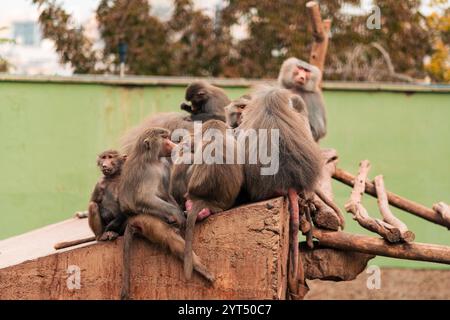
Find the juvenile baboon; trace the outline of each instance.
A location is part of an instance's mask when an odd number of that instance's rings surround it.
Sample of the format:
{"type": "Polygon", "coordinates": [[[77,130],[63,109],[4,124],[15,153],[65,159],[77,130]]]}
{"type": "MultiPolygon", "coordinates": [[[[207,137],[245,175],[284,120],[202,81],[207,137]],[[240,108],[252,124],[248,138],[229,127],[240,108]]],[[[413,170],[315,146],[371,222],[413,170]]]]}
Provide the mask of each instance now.
{"type": "Polygon", "coordinates": [[[200,121],[204,122],[213,119],[225,122],[225,113],[224,109],[230,102],[230,101],[226,94],[222,89],[202,81],[191,83],[186,90],[185,99],[189,103],[183,102],[180,107],[180,108],[190,113],[192,121],[200,121]]]}
{"type": "Polygon", "coordinates": [[[225,107],[226,121],[228,125],[232,128],[235,128],[239,126],[242,121],[242,113],[245,108],[250,101],[252,96],[248,95],[244,95],[239,98],[234,100],[228,105],[225,107]]]}
{"type": "Polygon", "coordinates": [[[167,129],[171,133],[176,129],[182,129],[193,130],[194,121],[199,121],[204,122],[211,119],[215,119],[225,121],[225,113],[224,109],[230,102],[226,94],[222,89],[202,81],[194,82],[187,87],[185,95],[187,102],[183,102],[179,108],[186,111],[190,114],[176,112],[162,113],[155,114],[145,119],[142,123],[128,131],[121,139],[122,150],[126,153],[129,153],[130,149],[136,140],[138,136],[142,134],[146,129],[154,127],[159,127],[167,129]]]}
{"type": "Polygon", "coordinates": [[[211,214],[223,211],[232,207],[241,189],[244,179],[243,170],[243,166],[236,163],[236,157],[237,151],[235,138],[224,122],[216,120],[209,120],[203,124],[202,133],[202,141],[201,145],[195,147],[195,156],[201,155],[204,161],[200,164],[194,163],[189,170],[191,170],[189,180],[187,187],[187,195],[188,203],[187,208],[188,214],[185,235],[186,244],[185,248],[184,269],[186,278],[190,279],[193,267],[193,255],[192,246],[195,223],[197,219],[202,220],[211,214]]]}
{"type": "Polygon", "coordinates": [[[253,99],[245,109],[243,120],[239,128],[241,129],[239,140],[253,129],[258,131],[267,130],[268,140],[273,142],[266,147],[273,157],[278,157],[278,171],[262,175],[262,165],[258,150],[267,146],[261,143],[260,138],[257,152],[255,141],[246,141],[246,161],[244,165],[245,179],[245,186],[252,201],[262,200],[278,195],[283,195],[288,197],[290,209],[290,246],[289,289],[294,293],[298,284],[297,278],[298,258],[299,202],[298,192],[306,193],[314,191],[321,172],[322,161],[318,145],[313,141],[305,116],[295,110],[294,104],[299,103],[288,90],[269,87],[262,87],[252,95],[253,99]],[[249,159],[255,153],[259,155],[255,164],[250,164],[249,159]],[[278,134],[278,141],[273,141],[272,136],[278,134]]]}
{"type": "MultiPolygon", "coordinates": [[[[182,259],[184,251],[184,240],[177,232],[174,225],[183,225],[185,221],[184,214],[168,192],[170,169],[165,158],[170,155],[174,145],[169,138],[169,131],[162,128],[150,128],[143,132],[137,139],[123,168],[122,178],[119,187],[119,203],[122,211],[130,216],[125,233],[123,257],[123,284],[121,296],[124,300],[129,298],[131,242],[134,234],[139,234],[152,242],[170,250],[173,254],[182,259]]],[[[196,257],[194,268],[209,281],[215,281],[213,277],[200,262],[196,257]]]]}
{"type": "Polygon", "coordinates": [[[95,236],[78,240],[59,243],[55,245],[55,249],[59,249],[91,241],[98,240],[102,241],[109,240],[113,240],[124,233],[126,217],[120,210],[118,199],[118,187],[121,176],[122,167],[126,159],[126,155],[121,155],[117,150],[108,150],[99,154],[97,158],[97,165],[103,174],[102,178],[97,183],[92,193],[88,208],[88,223],[95,236]]]}
{"type": "Polygon", "coordinates": [[[170,167],[166,158],[171,155],[171,151],[175,145],[170,139],[168,130],[161,128],[151,128],[144,131],[137,139],[133,147],[123,168],[122,178],[119,185],[119,202],[121,210],[128,215],[143,214],[153,215],[168,223],[176,223],[180,225],[184,223],[184,214],[173,199],[168,192],[170,173],[170,167]]]}
{"type": "Polygon", "coordinates": [[[314,140],[318,141],[326,135],[327,130],[326,111],[322,93],[319,87],[319,85],[322,75],[321,71],[317,67],[297,58],[289,58],[282,63],[278,79],[279,85],[301,96],[306,104],[308,111],[309,122],[314,140]]]}

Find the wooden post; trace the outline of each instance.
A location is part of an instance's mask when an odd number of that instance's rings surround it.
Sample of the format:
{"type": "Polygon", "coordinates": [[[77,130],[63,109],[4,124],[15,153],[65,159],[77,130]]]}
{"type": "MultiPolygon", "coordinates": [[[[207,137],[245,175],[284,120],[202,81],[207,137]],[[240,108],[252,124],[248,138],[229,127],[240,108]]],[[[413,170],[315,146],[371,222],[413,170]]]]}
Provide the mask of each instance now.
{"type": "Polygon", "coordinates": [[[319,244],[323,246],[343,250],[355,251],[369,254],[378,255],[400,259],[423,261],[447,264],[450,264],[450,247],[439,245],[420,243],[404,243],[390,244],[382,239],[368,236],[352,234],[344,232],[334,231],[325,231],[317,228],[313,230],[313,236],[319,240],[319,244]]]}
{"type": "Polygon", "coordinates": [[[310,21],[312,26],[314,42],[313,43],[310,55],[310,63],[316,66],[323,72],[328,45],[329,39],[328,35],[330,31],[331,25],[331,20],[327,19],[322,22],[320,14],[320,9],[318,3],[314,1],[309,1],[306,5],[307,9],[309,13],[310,21]]]}
{"type": "MultiPolygon", "coordinates": [[[[391,192],[387,191],[387,195],[390,206],[391,205],[398,208],[434,223],[447,227],[450,231],[450,219],[446,219],[441,215],[433,210],[413,201],[409,200],[391,192]]],[[[341,169],[337,168],[333,175],[333,178],[351,187],[353,187],[355,179],[355,176],[341,169]]],[[[365,184],[365,193],[366,193],[376,198],[377,196],[375,186],[372,182],[366,181],[365,184]]]]}

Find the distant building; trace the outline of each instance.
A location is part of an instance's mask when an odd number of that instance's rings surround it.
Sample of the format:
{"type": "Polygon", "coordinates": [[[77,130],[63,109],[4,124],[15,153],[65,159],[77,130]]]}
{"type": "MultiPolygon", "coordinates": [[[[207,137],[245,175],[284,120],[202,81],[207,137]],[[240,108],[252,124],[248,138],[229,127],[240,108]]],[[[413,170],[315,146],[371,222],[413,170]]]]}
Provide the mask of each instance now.
{"type": "Polygon", "coordinates": [[[32,46],[38,46],[41,40],[41,36],[39,27],[37,23],[33,21],[25,21],[21,22],[13,22],[13,37],[16,42],[23,45],[32,46]]]}

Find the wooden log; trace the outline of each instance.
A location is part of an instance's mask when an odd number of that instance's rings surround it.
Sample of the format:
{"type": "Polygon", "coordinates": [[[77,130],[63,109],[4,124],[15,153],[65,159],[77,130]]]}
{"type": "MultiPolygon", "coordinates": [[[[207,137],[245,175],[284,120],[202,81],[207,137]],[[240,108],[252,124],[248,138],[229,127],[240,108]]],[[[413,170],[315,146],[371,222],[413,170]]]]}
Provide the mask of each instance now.
{"type": "Polygon", "coordinates": [[[375,219],[371,218],[366,210],[361,203],[361,199],[364,192],[364,182],[366,181],[368,173],[370,169],[370,162],[367,160],[363,160],[360,164],[359,172],[354,184],[351,195],[345,206],[346,211],[352,213],[354,219],[364,228],[380,235],[385,239],[392,243],[401,241],[400,231],[396,228],[379,219],[375,219]]]}
{"type": "Polygon", "coordinates": [[[400,233],[401,241],[411,242],[415,239],[415,235],[412,231],[408,230],[408,228],[405,223],[404,223],[394,215],[391,211],[389,207],[387,196],[384,184],[383,175],[379,175],[374,178],[377,195],[377,200],[379,208],[385,222],[398,229],[400,233]]]}
{"type": "MultiPolygon", "coordinates": [[[[443,218],[440,214],[434,211],[433,210],[413,201],[409,200],[394,193],[387,191],[387,195],[389,204],[395,207],[405,211],[429,221],[446,227],[450,230],[450,217],[447,219],[443,218]]],[[[341,169],[337,168],[333,175],[334,179],[343,183],[348,186],[353,187],[355,179],[355,176],[341,169]]],[[[374,197],[377,197],[376,189],[372,182],[366,181],[364,192],[374,197]]]]}
{"type": "MultiPolygon", "coordinates": [[[[339,209],[335,204],[333,207],[328,206],[325,202],[320,199],[316,193],[312,199],[315,209],[312,213],[312,219],[315,225],[321,228],[338,231],[339,227],[344,228],[345,222],[343,217],[339,209]]],[[[332,176],[335,170],[338,159],[337,153],[335,149],[322,149],[322,158],[325,164],[322,168],[321,175],[317,184],[317,189],[321,191],[332,203],[334,197],[332,189],[332,176]]]]}
{"type": "MultiPolygon", "coordinates": [[[[214,286],[210,286],[195,273],[191,281],[185,281],[182,263],[171,254],[142,239],[136,239],[132,246],[131,273],[131,298],[139,299],[285,299],[287,288],[287,261],[289,245],[289,215],[286,202],[283,197],[239,207],[213,216],[198,224],[193,245],[196,252],[217,279],[214,286]]],[[[30,233],[0,241],[0,300],[7,299],[118,299],[122,281],[122,237],[110,242],[97,242],[58,251],[53,250],[53,244],[64,239],[73,239],[91,234],[86,219],[73,219],[68,222],[34,231],[30,233]],[[41,250],[37,256],[32,248],[37,248],[41,250]],[[79,230],[78,234],[71,233],[70,230],[79,230]],[[77,289],[77,277],[80,285],[77,289]]]]}
{"type": "Polygon", "coordinates": [[[432,207],[435,212],[437,212],[444,221],[450,221],[450,209],[449,205],[443,202],[441,202],[434,204],[433,207],[432,207]]]}
{"type": "Polygon", "coordinates": [[[324,32],[320,10],[319,4],[315,1],[310,1],[306,3],[306,7],[308,11],[313,32],[313,36],[315,41],[320,42],[324,40],[324,32]]]}
{"type": "Polygon", "coordinates": [[[368,261],[374,258],[374,255],[345,250],[325,248],[316,244],[314,249],[309,249],[303,241],[300,245],[300,255],[305,264],[304,273],[304,277],[309,280],[320,279],[320,280],[343,281],[349,281],[355,279],[360,273],[364,271],[367,266],[368,261]]]}
{"type": "Polygon", "coordinates": [[[324,231],[317,228],[313,230],[313,236],[318,240],[321,246],[343,250],[356,251],[364,253],[383,256],[400,259],[423,261],[446,264],[450,264],[450,247],[447,246],[421,243],[402,243],[392,244],[388,243],[382,239],[368,236],[352,234],[339,231],[324,231]]]}
{"type": "Polygon", "coordinates": [[[318,3],[314,1],[309,1],[306,5],[309,15],[313,33],[313,39],[314,39],[310,55],[310,63],[316,66],[323,72],[328,45],[329,39],[328,35],[330,31],[331,25],[331,20],[327,19],[322,22],[320,13],[320,9],[318,3]]]}

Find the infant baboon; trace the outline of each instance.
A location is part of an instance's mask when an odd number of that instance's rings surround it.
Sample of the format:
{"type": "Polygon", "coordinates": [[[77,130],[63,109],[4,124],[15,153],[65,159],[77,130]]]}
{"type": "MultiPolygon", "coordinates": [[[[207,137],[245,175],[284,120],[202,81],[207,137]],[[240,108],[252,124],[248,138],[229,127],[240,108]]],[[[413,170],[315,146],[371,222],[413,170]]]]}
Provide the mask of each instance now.
{"type": "Polygon", "coordinates": [[[98,155],[97,160],[97,165],[102,172],[103,176],[96,185],[92,193],[88,208],[88,223],[95,236],[83,239],[58,243],[55,245],[55,249],[60,249],[96,240],[104,241],[105,240],[113,240],[124,233],[125,228],[126,216],[120,210],[118,199],[118,187],[121,176],[122,167],[126,159],[126,155],[121,155],[117,150],[107,150],[98,155]]]}

